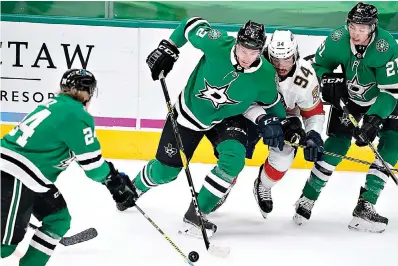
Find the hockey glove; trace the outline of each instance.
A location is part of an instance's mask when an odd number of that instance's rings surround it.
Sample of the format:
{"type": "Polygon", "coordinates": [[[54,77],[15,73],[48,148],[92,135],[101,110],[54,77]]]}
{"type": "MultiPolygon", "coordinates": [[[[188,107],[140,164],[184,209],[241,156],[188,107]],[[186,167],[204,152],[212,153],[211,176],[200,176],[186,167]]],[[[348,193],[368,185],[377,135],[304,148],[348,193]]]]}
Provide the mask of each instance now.
{"type": "Polygon", "coordinates": [[[284,138],[285,140],[293,143],[297,141],[297,139],[304,139],[306,135],[304,130],[302,128],[300,119],[297,117],[291,117],[281,121],[282,127],[282,129],[284,133],[284,138]]]}
{"type": "Polygon", "coordinates": [[[127,207],[131,207],[135,206],[135,201],[138,197],[130,179],[127,175],[123,173],[119,173],[115,168],[111,162],[107,162],[110,168],[110,173],[106,180],[102,183],[105,185],[112,195],[115,202],[122,205],[127,207]]]}
{"type": "Polygon", "coordinates": [[[166,77],[168,73],[172,70],[174,63],[178,60],[179,56],[179,52],[178,48],[166,40],[162,40],[157,48],[148,55],[146,62],[150,69],[152,74],[152,78],[154,81],[159,79],[159,74],[163,71],[164,76],[166,77]]]}
{"type": "Polygon", "coordinates": [[[304,149],[304,156],[305,160],[313,162],[316,162],[321,160],[323,155],[324,147],[323,148],[324,143],[319,133],[313,130],[310,130],[306,135],[306,136],[301,142],[302,145],[306,146],[304,149]]]}
{"type": "Polygon", "coordinates": [[[263,139],[264,144],[269,146],[270,147],[278,147],[281,152],[283,150],[284,142],[284,136],[281,123],[277,117],[272,115],[264,115],[258,120],[258,124],[260,131],[260,133],[263,139]]]}
{"type": "Polygon", "coordinates": [[[348,90],[346,84],[346,79],[343,73],[324,73],[322,76],[321,82],[322,86],[322,97],[324,101],[329,103],[333,106],[338,109],[341,109],[340,103],[340,99],[348,99],[349,95],[348,94],[348,90]]]}
{"type": "Polygon", "coordinates": [[[362,147],[368,145],[368,142],[373,142],[383,125],[382,126],[383,121],[379,116],[375,115],[365,115],[363,121],[362,127],[360,128],[355,128],[354,131],[354,137],[356,140],[356,145],[360,147],[362,147]]]}

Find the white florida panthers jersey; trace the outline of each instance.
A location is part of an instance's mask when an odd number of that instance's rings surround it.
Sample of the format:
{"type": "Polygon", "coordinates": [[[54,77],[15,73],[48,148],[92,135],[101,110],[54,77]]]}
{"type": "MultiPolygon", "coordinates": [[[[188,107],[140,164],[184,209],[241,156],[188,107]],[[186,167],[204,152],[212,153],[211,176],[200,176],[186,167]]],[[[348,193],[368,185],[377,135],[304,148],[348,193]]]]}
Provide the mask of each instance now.
{"type": "Polygon", "coordinates": [[[289,76],[283,80],[279,80],[278,90],[283,99],[282,98],[288,116],[302,116],[306,132],[313,130],[321,134],[325,118],[322,101],[320,97],[320,86],[314,70],[310,62],[303,59],[299,59],[296,64],[296,68],[293,74],[289,74],[289,76]]]}

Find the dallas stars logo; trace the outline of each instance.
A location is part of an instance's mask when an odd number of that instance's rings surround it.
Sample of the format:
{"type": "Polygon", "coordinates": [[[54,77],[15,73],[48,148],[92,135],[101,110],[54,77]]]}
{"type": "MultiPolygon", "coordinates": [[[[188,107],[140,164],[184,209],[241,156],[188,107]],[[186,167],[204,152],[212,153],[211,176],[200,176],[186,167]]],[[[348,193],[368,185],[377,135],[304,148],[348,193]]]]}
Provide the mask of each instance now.
{"type": "Polygon", "coordinates": [[[348,116],[344,113],[343,114],[340,118],[339,116],[339,118],[341,122],[341,124],[345,124],[343,125],[348,126],[351,122],[348,116]]]}
{"type": "Polygon", "coordinates": [[[357,73],[353,78],[352,80],[347,81],[347,84],[348,92],[351,98],[355,98],[356,97],[362,100],[366,100],[364,96],[372,87],[372,86],[376,84],[375,82],[371,82],[367,84],[361,84],[359,83],[357,73]]]}
{"type": "Polygon", "coordinates": [[[175,155],[177,154],[177,149],[173,147],[171,143],[168,143],[168,146],[164,146],[165,150],[165,152],[170,158],[175,155]]]}
{"type": "Polygon", "coordinates": [[[208,100],[212,102],[213,106],[217,109],[222,105],[229,105],[241,103],[238,101],[233,100],[228,96],[227,91],[232,83],[219,87],[210,85],[207,81],[208,80],[204,79],[205,83],[205,89],[199,91],[199,94],[194,95],[199,98],[208,100]]]}
{"type": "Polygon", "coordinates": [[[69,158],[64,159],[66,160],[61,161],[59,165],[56,166],[57,168],[64,169],[68,167],[75,159],[75,155],[70,149],[69,152],[69,158]]]}

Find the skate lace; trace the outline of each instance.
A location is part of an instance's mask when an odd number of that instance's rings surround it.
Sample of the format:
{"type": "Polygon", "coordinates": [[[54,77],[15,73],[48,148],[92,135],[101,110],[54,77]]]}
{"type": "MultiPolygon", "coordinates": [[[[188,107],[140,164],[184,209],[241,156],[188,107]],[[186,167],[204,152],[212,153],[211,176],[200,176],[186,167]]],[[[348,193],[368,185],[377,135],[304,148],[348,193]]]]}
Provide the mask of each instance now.
{"type": "Polygon", "coordinates": [[[271,193],[271,189],[269,188],[264,187],[260,182],[258,189],[258,193],[262,201],[272,200],[271,193]]]}
{"type": "Polygon", "coordinates": [[[297,201],[296,206],[297,207],[299,206],[307,210],[312,210],[313,207],[315,202],[314,200],[311,200],[303,196],[304,197],[302,197],[297,201]]]}
{"type": "Polygon", "coordinates": [[[379,216],[375,209],[374,205],[369,202],[365,201],[364,204],[364,206],[365,212],[370,213],[370,214],[375,216],[379,216]]]}

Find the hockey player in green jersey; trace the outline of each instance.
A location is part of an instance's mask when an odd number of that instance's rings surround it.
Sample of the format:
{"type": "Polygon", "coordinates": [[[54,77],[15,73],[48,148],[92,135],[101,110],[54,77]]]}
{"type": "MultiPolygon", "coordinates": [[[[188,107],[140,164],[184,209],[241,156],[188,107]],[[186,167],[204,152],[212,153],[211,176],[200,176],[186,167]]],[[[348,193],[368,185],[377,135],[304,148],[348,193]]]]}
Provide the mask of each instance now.
{"type": "MultiPolygon", "coordinates": [[[[323,99],[332,105],[327,131],[328,137],[324,147],[326,151],[341,155],[345,155],[351,145],[351,140],[353,136],[358,146],[367,146],[364,136],[372,142],[378,134],[379,138],[378,151],[384,160],[391,166],[395,165],[398,158],[398,110],[397,101],[390,92],[398,89],[398,46],[395,40],[388,32],[377,26],[378,16],[378,10],[372,5],[358,3],[349,13],[346,25],[335,30],[331,34],[317,50],[313,66],[317,75],[322,80],[322,93],[323,99]],[[340,99],[347,102],[348,111],[359,121],[363,116],[363,124],[359,130],[355,129],[353,125],[340,107],[340,99]],[[341,64],[344,73],[332,73],[341,64]]],[[[388,224],[388,219],[378,214],[374,206],[388,179],[388,174],[380,170],[377,166],[383,167],[379,160],[375,160],[367,173],[365,187],[361,187],[358,202],[353,212],[353,218],[349,225],[349,229],[374,232],[383,232],[388,224]]],[[[297,224],[301,224],[305,219],[309,219],[315,202],[341,159],[325,155],[322,160],[315,163],[310,176],[305,185],[302,195],[296,204],[296,213],[293,219],[297,224]]]]}
{"type": "Polygon", "coordinates": [[[75,159],[89,178],[106,186],[117,203],[122,203],[128,206],[133,206],[135,196],[130,188],[132,184],[127,175],[118,172],[113,165],[102,158],[100,145],[95,134],[94,118],[85,109],[95,92],[97,81],[91,72],[80,69],[72,69],[65,72],[60,83],[61,90],[59,94],[45,103],[40,105],[32,112],[25,117],[22,122],[1,139],[1,258],[7,257],[13,253],[17,245],[24,237],[32,213],[43,224],[36,230],[26,254],[20,259],[19,265],[34,266],[42,266],[46,265],[56,246],[69,229],[71,218],[65,201],[62,195],[54,184],[58,177],[75,159]]]}
{"type": "MultiPolygon", "coordinates": [[[[211,28],[208,22],[201,18],[195,17],[183,21],[172,33],[169,40],[162,40],[158,48],[149,55],[147,60],[153,79],[157,80],[162,70],[165,74],[169,73],[174,63],[178,59],[179,49],[188,42],[202,51],[203,55],[191,75],[184,90],[180,94],[175,105],[178,125],[186,155],[189,161],[201,139],[206,136],[213,145],[215,155],[218,159],[217,165],[205,176],[203,185],[198,194],[198,204],[201,211],[205,214],[209,213],[226,192],[235,178],[243,169],[245,161],[245,146],[247,142],[247,118],[259,126],[265,144],[283,149],[283,132],[278,118],[284,118],[286,114],[277,91],[275,80],[275,69],[261,56],[266,40],[264,25],[249,21],[239,30],[237,38],[230,36],[226,32],[211,28]],[[268,107],[267,111],[262,107],[268,107]]],[[[182,164],[175,139],[170,118],[168,117],[164,126],[155,159],[151,160],[135,178],[134,183],[139,195],[158,185],[170,182],[181,172],[182,164]]],[[[184,217],[184,227],[180,232],[188,235],[201,236],[198,219],[192,202],[184,217]]],[[[216,225],[205,219],[204,224],[210,237],[216,230],[216,225]]],[[[121,211],[124,206],[118,206],[121,211]]]]}

